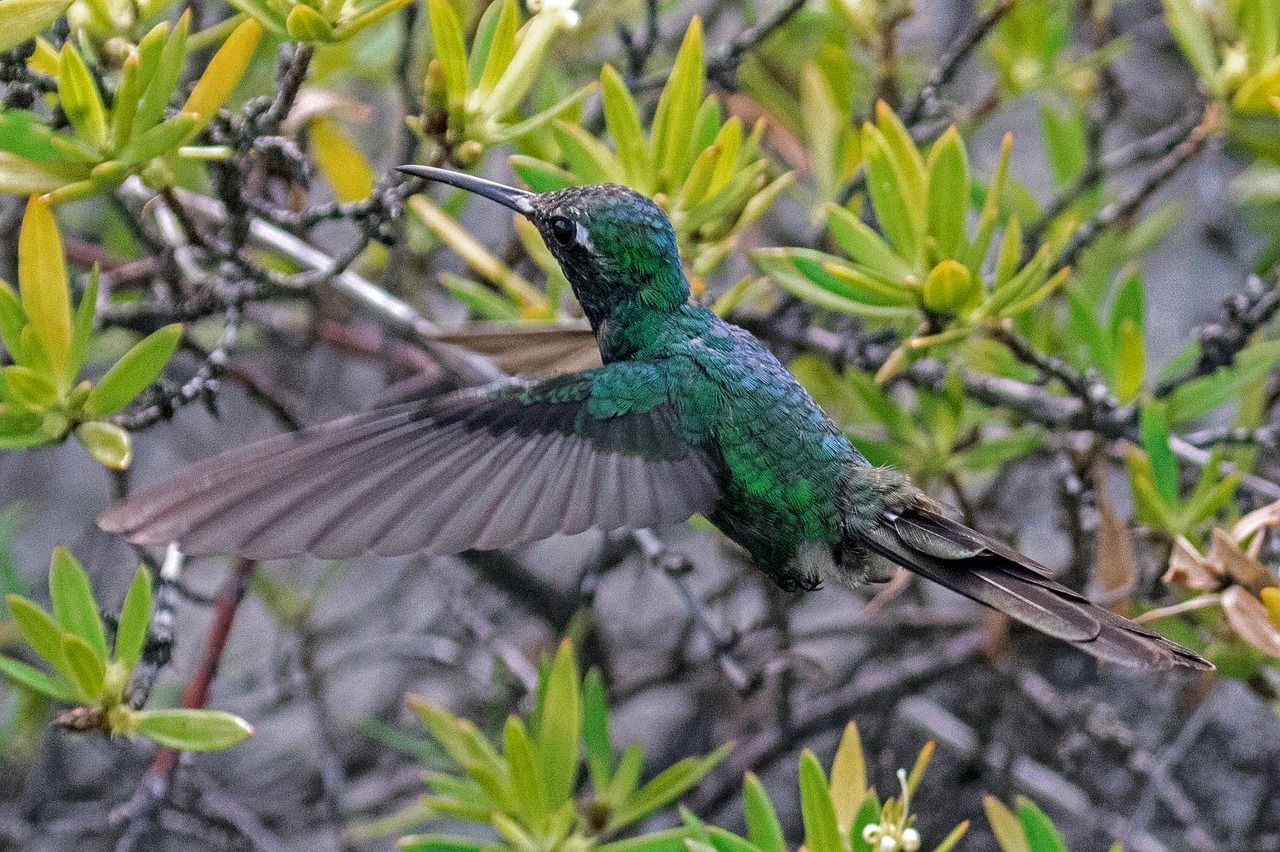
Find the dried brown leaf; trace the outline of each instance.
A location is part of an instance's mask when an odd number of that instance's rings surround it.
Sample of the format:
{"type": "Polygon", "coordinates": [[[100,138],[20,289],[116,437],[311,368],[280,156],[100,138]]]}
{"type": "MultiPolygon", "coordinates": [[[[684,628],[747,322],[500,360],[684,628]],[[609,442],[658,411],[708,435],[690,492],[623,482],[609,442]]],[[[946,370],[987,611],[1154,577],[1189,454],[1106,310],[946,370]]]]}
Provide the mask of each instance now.
{"type": "Polygon", "coordinates": [[[1130,533],[1125,523],[1116,514],[1110,500],[1106,472],[1101,470],[1097,482],[1099,521],[1094,572],[1110,601],[1126,595],[1135,587],[1138,576],[1138,566],[1130,533]]]}
{"type": "MultiPolygon", "coordinates": [[[[1231,537],[1238,543],[1243,542],[1255,533],[1280,525],[1280,501],[1276,501],[1251,512],[1243,517],[1232,526],[1231,537]]],[[[1251,542],[1247,550],[1250,556],[1256,557],[1260,551],[1263,535],[1256,535],[1251,542]]]]}
{"type": "Polygon", "coordinates": [[[1199,553],[1185,537],[1179,536],[1175,542],[1170,556],[1168,569],[1161,579],[1164,583],[1185,589],[1211,591],[1220,587],[1222,574],[1215,565],[1199,553]]]}
{"type": "Polygon", "coordinates": [[[1258,598],[1239,586],[1233,586],[1223,594],[1223,609],[1231,626],[1241,639],[1264,653],[1280,659],[1280,630],[1270,620],[1266,608],[1258,598]]]}
{"type": "Polygon", "coordinates": [[[1214,527],[1212,534],[1212,542],[1207,558],[1211,563],[1219,568],[1236,583],[1243,586],[1256,596],[1263,588],[1280,586],[1280,584],[1263,563],[1241,551],[1233,539],[1223,530],[1214,527]]]}

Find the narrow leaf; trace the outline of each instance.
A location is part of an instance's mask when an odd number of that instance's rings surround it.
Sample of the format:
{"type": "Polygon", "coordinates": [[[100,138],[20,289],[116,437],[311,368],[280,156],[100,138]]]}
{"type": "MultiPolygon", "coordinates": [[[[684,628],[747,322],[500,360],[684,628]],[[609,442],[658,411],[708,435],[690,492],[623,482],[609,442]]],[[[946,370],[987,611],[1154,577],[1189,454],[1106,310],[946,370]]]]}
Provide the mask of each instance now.
{"type": "Polygon", "coordinates": [[[107,653],[105,635],[98,607],[93,597],[88,576],[73,555],[64,547],[59,546],[54,549],[49,572],[49,584],[54,616],[63,631],[71,633],[85,640],[86,644],[100,659],[105,660],[107,653]]]}
{"type": "Polygon", "coordinates": [[[31,327],[48,353],[57,378],[65,383],[71,343],[71,322],[70,299],[61,238],[48,204],[34,196],[28,203],[19,236],[19,280],[23,307],[31,327]]]}
{"type": "Polygon", "coordinates": [[[121,409],[158,378],[176,349],[183,331],[182,325],[175,323],[157,330],[133,346],[103,377],[94,387],[85,403],[85,410],[91,417],[103,417],[121,409]]]}
{"type": "Polygon", "coordinates": [[[242,719],[227,712],[210,710],[180,708],[176,709],[144,710],[137,712],[136,731],[163,746],[186,751],[209,751],[226,749],[243,741],[254,734],[252,727],[242,719]]]}
{"type": "Polygon", "coordinates": [[[124,664],[128,669],[132,669],[140,658],[145,642],[151,616],[152,586],[150,573],[144,566],[140,566],[125,597],[118,623],[114,652],[114,659],[124,664]]]}

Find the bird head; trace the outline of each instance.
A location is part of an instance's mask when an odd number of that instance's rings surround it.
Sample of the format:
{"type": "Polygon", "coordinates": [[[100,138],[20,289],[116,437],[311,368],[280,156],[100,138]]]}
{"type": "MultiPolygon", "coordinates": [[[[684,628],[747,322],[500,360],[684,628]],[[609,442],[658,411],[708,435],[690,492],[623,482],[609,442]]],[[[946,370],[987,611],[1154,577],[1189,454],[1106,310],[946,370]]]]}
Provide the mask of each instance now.
{"type": "Polygon", "coordinates": [[[580,186],[542,193],[534,193],[446,169],[413,165],[398,167],[402,172],[455,186],[496,202],[528,218],[537,228],[544,241],[561,266],[594,329],[598,329],[626,305],[660,311],[674,310],[689,300],[690,291],[681,267],[674,229],[665,213],[648,197],[615,183],[580,186]]]}

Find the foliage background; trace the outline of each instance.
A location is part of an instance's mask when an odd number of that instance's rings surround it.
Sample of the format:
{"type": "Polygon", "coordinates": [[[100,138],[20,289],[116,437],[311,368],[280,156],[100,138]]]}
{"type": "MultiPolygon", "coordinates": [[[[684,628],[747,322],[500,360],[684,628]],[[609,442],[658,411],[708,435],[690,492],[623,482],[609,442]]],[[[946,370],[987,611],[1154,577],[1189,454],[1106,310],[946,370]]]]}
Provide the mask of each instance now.
{"type": "MultiPolygon", "coordinates": [[[[435,327],[458,328],[465,318],[547,319],[557,285],[500,216],[437,192],[408,204],[391,165],[434,159],[511,180],[507,156],[534,179],[541,159],[588,178],[602,158],[572,154],[570,132],[544,124],[511,143],[503,128],[558,106],[612,64],[634,92],[646,127],[692,16],[703,19],[709,86],[727,116],[773,116],[761,146],[757,193],[794,171],[759,219],[735,227],[741,198],[721,228],[681,234],[688,264],[707,294],[786,356],[843,425],[1032,555],[1136,612],[1238,587],[1260,601],[1275,569],[1251,583],[1207,569],[1211,590],[1161,584],[1178,533],[1207,553],[1212,532],[1275,500],[1271,317],[1275,309],[1277,117],[1267,101],[1280,25],[1259,12],[1258,39],[1240,22],[1267,3],[1016,2],[996,15],[969,2],[659,5],[651,41],[644,3],[552,6],[542,14],[581,14],[575,28],[555,30],[512,101],[460,117],[427,60],[444,52],[429,34],[444,4],[410,4],[350,38],[263,3],[266,32],[219,117],[205,109],[203,135],[90,181],[77,171],[56,211],[77,296],[99,262],[106,288],[86,373],[95,378],[144,334],[181,320],[188,331],[158,385],[108,422],[130,431],[134,460],[127,480],[68,443],[0,452],[0,581],[40,601],[51,549],[66,543],[88,569],[103,612],[117,612],[140,556],[91,525],[120,490],[250,438],[354,410],[411,373],[439,377],[435,327]],[[1060,290],[1004,326],[969,321],[960,279],[926,297],[921,279],[892,291],[904,315],[867,318],[776,256],[751,250],[786,246],[847,254],[823,233],[823,204],[852,188],[854,210],[885,233],[895,222],[866,197],[855,149],[881,95],[927,146],[955,121],[976,184],[967,232],[972,237],[1006,132],[1014,137],[997,241],[1012,210],[1059,254],[1089,233],[1065,285],[1125,354],[1084,347],[1060,290]],[[245,240],[251,215],[269,218],[405,302],[433,324],[407,328],[335,270],[319,275],[245,240]],[[1168,429],[1168,409],[1160,372],[1197,340],[1206,345],[1173,367],[1219,377],[1192,395],[1206,410],[1168,429]],[[1257,477],[1201,513],[1192,497],[1208,450],[1257,477]],[[892,354],[901,341],[960,328],[914,363],[892,354]],[[173,185],[219,200],[232,215],[216,227],[173,185]],[[946,364],[1018,384],[965,385],[960,408],[946,364]],[[1104,398],[1099,418],[1056,415],[1097,390],[1104,398]],[[1244,351],[1261,368],[1226,380],[1219,369],[1244,351]],[[866,380],[886,363],[895,406],[866,380]],[[232,158],[206,164],[194,146],[227,146],[232,158]],[[837,89],[825,109],[806,63],[837,89]],[[954,71],[929,100],[915,97],[939,70],[954,71]],[[273,31],[270,25],[321,44],[313,51],[273,31]],[[983,464],[959,464],[980,447],[996,447],[983,464]],[[1042,390],[1025,405],[1009,389],[1042,390]],[[863,371],[840,377],[833,360],[863,371]]],[[[928,849],[959,821],[980,816],[983,794],[1032,796],[1078,849],[1273,850],[1280,841],[1280,754],[1267,617],[1228,621],[1216,605],[1157,623],[1214,658],[1221,675],[1205,679],[1115,671],[917,584],[884,597],[834,588],[796,597],[777,592],[711,533],[695,526],[648,539],[593,534],[536,545],[521,553],[239,566],[211,558],[186,565],[177,588],[174,650],[149,700],[169,707],[207,666],[204,642],[220,612],[237,616],[208,703],[253,722],[250,743],[183,762],[161,797],[149,797],[157,758],[150,744],[51,729],[48,703],[0,683],[0,848],[391,849],[350,832],[421,794],[420,762],[440,766],[402,700],[413,690],[496,733],[513,708],[528,709],[537,659],[568,632],[610,683],[616,742],[644,741],[654,769],[734,740],[739,746],[684,802],[701,817],[740,829],[742,771],[760,774],[798,842],[797,753],[808,745],[827,761],[848,719],[858,720],[881,791],[930,738],[940,747],[915,807],[928,849]]],[[[181,6],[114,4],[122,19],[95,25],[82,0],[43,37],[55,47],[70,36],[111,92],[120,49],[181,6]]],[[[0,57],[6,112],[31,106],[54,126],[83,134],[20,44],[0,57]]],[[[168,106],[178,116],[235,9],[211,0],[190,4],[201,33],[168,106]]],[[[597,91],[558,114],[606,141],[597,91]]],[[[26,198],[0,196],[0,232],[17,235],[26,198]]],[[[25,289],[14,238],[0,245],[0,277],[25,289]]],[[[996,849],[996,840],[979,817],[961,848],[996,849]]],[[[453,8],[469,45],[480,9],[465,2],[453,8]]],[[[9,620],[0,627],[5,655],[26,654],[9,620]]],[[[351,20],[340,4],[315,4],[329,20],[351,20]]],[[[28,175],[6,159],[0,180],[28,175]]]]}

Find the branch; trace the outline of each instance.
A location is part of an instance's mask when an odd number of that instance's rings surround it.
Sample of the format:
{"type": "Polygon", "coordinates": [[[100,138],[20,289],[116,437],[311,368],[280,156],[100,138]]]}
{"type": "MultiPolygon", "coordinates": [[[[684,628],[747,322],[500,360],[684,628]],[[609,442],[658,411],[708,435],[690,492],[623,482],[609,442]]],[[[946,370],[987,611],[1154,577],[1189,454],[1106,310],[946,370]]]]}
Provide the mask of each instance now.
{"type": "Polygon", "coordinates": [[[1015,0],[1000,0],[993,8],[977,20],[963,33],[958,37],[943,55],[919,93],[901,114],[903,122],[909,127],[938,111],[938,91],[950,82],[966,59],[1013,7],[1015,0]]]}

